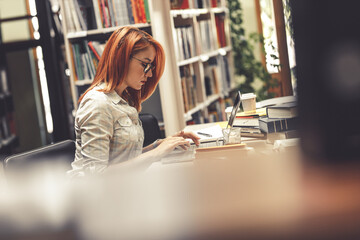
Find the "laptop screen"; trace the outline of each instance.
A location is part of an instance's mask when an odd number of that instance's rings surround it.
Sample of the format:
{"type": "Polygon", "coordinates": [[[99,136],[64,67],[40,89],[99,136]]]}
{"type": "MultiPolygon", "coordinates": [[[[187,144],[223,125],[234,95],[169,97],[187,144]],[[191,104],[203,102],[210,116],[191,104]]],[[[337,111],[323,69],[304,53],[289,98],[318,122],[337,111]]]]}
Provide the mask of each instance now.
{"type": "Polygon", "coordinates": [[[241,95],[240,91],[237,91],[237,94],[235,99],[234,102],[232,110],[228,120],[227,127],[225,128],[231,128],[233,125],[235,117],[241,103],[241,95]]]}

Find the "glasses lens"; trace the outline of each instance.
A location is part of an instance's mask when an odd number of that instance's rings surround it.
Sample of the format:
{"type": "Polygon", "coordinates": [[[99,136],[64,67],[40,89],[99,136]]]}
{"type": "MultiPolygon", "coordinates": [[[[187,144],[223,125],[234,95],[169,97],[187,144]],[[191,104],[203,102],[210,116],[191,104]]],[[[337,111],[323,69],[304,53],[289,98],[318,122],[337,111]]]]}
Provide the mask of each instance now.
{"type": "Polygon", "coordinates": [[[151,68],[150,64],[146,64],[144,68],[144,73],[147,73],[150,69],[151,68]]]}
{"type": "Polygon", "coordinates": [[[152,70],[156,67],[150,63],[149,63],[145,65],[147,66],[144,67],[144,73],[146,73],[151,69],[152,70]]]}

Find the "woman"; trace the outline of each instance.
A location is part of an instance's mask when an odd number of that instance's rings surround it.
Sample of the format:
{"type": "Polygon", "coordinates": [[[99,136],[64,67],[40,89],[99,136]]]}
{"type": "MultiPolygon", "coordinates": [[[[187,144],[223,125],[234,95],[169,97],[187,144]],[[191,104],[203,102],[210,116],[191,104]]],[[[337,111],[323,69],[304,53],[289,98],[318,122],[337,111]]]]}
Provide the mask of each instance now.
{"type": "Polygon", "coordinates": [[[94,80],[91,85],[79,99],[79,105],[75,119],[76,147],[75,159],[72,165],[73,169],[69,173],[73,175],[84,175],[90,173],[102,173],[110,167],[125,163],[133,165],[146,167],[172,151],[175,147],[180,146],[185,149],[190,145],[185,138],[191,138],[198,146],[199,138],[191,132],[181,132],[173,136],[158,140],[152,144],[143,148],[144,133],[138,115],[141,109],[141,103],[151,96],[155,89],[164,70],[165,59],[164,52],[160,44],[145,32],[133,27],[121,27],[112,34],[107,43],[99,63],[94,80]]]}

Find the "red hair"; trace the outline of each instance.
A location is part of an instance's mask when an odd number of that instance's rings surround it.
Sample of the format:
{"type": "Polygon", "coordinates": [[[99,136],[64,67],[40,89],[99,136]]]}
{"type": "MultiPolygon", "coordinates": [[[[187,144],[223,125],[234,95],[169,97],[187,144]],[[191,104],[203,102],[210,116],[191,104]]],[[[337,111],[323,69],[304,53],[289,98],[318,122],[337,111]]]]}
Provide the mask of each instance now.
{"type": "Polygon", "coordinates": [[[149,78],[140,90],[136,90],[128,87],[123,93],[121,97],[125,99],[129,104],[136,108],[139,113],[141,109],[141,103],[151,96],[155,89],[164,71],[165,59],[164,51],[161,45],[149,34],[137,28],[129,26],[119,28],[111,35],[106,44],[103,53],[99,62],[95,76],[93,81],[89,88],[83,93],[79,99],[78,104],[81,102],[86,93],[102,82],[107,83],[106,89],[98,90],[107,93],[113,90],[123,82],[128,73],[130,57],[152,45],[155,49],[156,55],[153,63],[156,67],[152,71],[152,77],[149,78]]]}

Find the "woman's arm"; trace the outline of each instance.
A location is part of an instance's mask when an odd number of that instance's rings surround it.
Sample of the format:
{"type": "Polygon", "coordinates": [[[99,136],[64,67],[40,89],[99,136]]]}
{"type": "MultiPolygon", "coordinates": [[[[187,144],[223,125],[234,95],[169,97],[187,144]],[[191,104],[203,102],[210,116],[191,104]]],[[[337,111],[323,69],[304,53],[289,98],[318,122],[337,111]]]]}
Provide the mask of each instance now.
{"type": "MultiPolygon", "coordinates": [[[[119,174],[119,171],[145,170],[147,168],[153,163],[157,161],[161,160],[161,158],[168,154],[172,151],[178,146],[182,146],[184,148],[188,148],[190,145],[188,141],[182,137],[178,137],[172,136],[164,139],[159,140],[159,145],[155,148],[153,148],[132,159],[117,164],[111,165],[107,168],[106,172],[113,174],[119,174]]],[[[151,143],[147,148],[151,148],[151,143]]]]}

